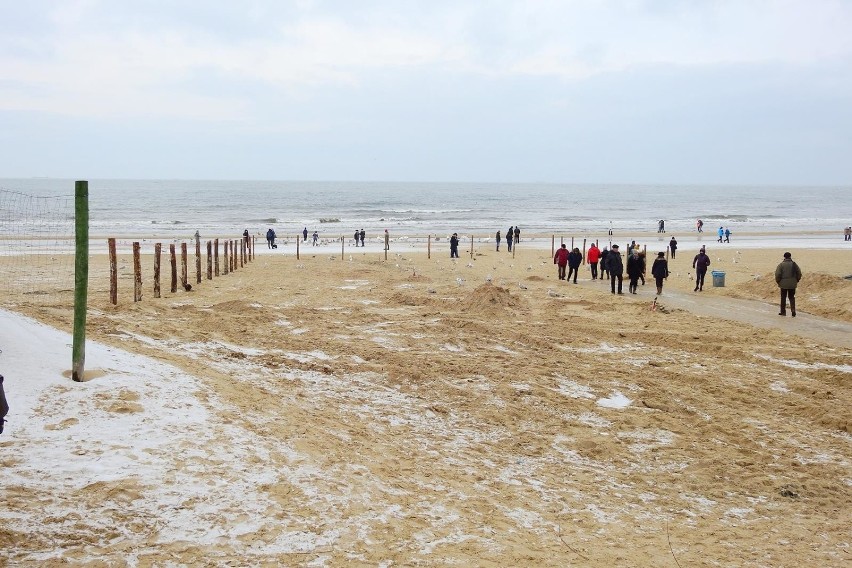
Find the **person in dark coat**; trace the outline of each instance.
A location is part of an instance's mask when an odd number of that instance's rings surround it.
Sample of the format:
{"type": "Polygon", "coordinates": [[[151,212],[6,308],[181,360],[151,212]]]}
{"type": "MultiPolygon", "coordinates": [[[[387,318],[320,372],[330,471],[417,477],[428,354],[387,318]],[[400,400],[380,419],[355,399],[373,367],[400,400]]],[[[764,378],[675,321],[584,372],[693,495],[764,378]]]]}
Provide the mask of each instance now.
{"type": "Polygon", "coordinates": [[[514,243],[517,244],[520,240],[520,230],[518,226],[515,226],[514,231],[514,243]]]}
{"type": "Polygon", "coordinates": [[[694,291],[699,291],[703,290],[703,286],[707,270],[711,262],[709,257],[706,253],[704,247],[702,247],[699,252],[694,258],[692,265],[696,272],[696,283],[694,291]]]}
{"type": "Polygon", "coordinates": [[[573,274],[573,283],[577,284],[577,277],[579,268],[582,263],[583,258],[582,254],[578,248],[574,248],[568,255],[568,262],[569,272],[567,278],[570,282],[573,274]]]}
{"type": "Polygon", "coordinates": [[[619,295],[623,294],[622,290],[624,267],[621,255],[619,251],[619,246],[614,244],[606,257],[606,268],[610,275],[611,289],[612,293],[616,295],[616,280],[617,282],[617,292],[619,295]]]}
{"type": "Polygon", "coordinates": [[[629,280],[629,292],[633,294],[637,294],[638,281],[642,271],[641,260],[638,251],[634,249],[628,256],[626,268],[629,280]]]}
{"type": "Polygon", "coordinates": [[[306,242],[308,235],[308,231],[306,227],[303,230],[302,235],[303,233],[303,242],[306,242]]]}
{"type": "Polygon", "coordinates": [[[275,245],[275,241],[276,235],[273,229],[271,228],[270,227],[266,233],[266,238],[268,245],[268,249],[277,248],[275,245]]]}
{"type": "Polygon", "coordinates": [[[513,227],[510,226],[505,235],[507,246],[508,251],[511,252],[512,250],[512,245],[514,233],[513,232],[513,227]]]}
{"type": "Polygon", "coordinates": [[[360,235],[361,247],[364,247],[365,237],[366,234],[364,229],[361,229],[360,231],[360,235]]]}
{"type": "Polygon", "coordinates": [[[786,305],[788,297],[792,316],[796,318],[796,310],[795,293],[798,282],[802,279],[802,273],[800,267],[792,260],[790,251],[783,254],[784,260],[777,266],[774,274],[776,282],[780,289],[781,298],[779,315],[786,316],[786,305]]]}
{"type": "Polygon", "coordinates": [[[457,233],[453,233],[450,239],[450,246],[451,258],[459,258],[458,252],[459,240],[457,233]]]}
{"type": "Polygon", "coordinates": [[[674,236],[673,235],[669,243],[669,247],[672,259],[675,259],[676,253],[677,248],[678,244],[674,236]]]}
{"type": "Polygon", "coordinates": [[[496,233],[496,251],[499,251],[499,248],[501,240],[501,232],[498,230],[496,233]]]}
{"type": "Polygon", "coordinates": [[[607,280],[611,279],[607,265],[607,258],[609,254],[609,249],[605,246],[603,250],[600,253],[600,258],[599,262],[600,270],[600,277],[601,281],[607,280]]]}
{"type": "Polygon", "coordinates": [[[659,252],[657,257],[652,265],[651,273],[656,282],[657,293],[658,295],[662,293],[663,285],[663,281],[667,278],[669,274],[667,261],[664,252],[659,252]]]}
{"type": "Polygon", "coordinates": [[[4,432],[3,431],[3,426],[5,422],[5,416],[8,414],[9,408],[5,395],[3,384],[4,377],[0,374],[0,433],[4,432]]]}
{"type": "Polygon", "coordinates": [[[569,253],[565,244],[563,243],[560,249],[557,250],[554,256],[554,264],[558,264],[558,278],[561,280],[565,280],[566,268],[568,261],[569,257],[569,253]]]}

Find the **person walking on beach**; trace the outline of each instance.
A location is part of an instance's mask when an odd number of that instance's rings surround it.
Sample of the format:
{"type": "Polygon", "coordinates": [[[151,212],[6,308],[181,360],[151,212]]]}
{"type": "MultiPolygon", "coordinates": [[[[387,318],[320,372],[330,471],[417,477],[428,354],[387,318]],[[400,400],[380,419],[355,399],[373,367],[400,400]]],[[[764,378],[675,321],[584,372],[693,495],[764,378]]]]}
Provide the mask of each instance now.
{"type": "Polygon", "coordinates": [[[5,416],[8,414],[9,408],[5,395],[3,384],[4,379],[2,375],[0,375],[0,434],[3,432],[5,420],[5,416]]]}
{"type": "Polygon", "coordinates": [[[312,246],[317,246],[318,244],[318,232],[316,231],[314,231],[312,235],[312,246]]]}
{"type": "Polygon", "coordinates": [[[608,280],[610,279],[610,275],[607,263],[608,256],[610,252],[606,246],[601,250],[599,264],[601,272],[600,277],[601,281],[608,280]]]}
{"type": "Polygon", "coordinates": [[[247,247],[250,243],[250,235],[248,229],[245,229],[243,233],[243,239],[247,247]]]}
{"type": "Polygon", "coordinates": [[[508,252],[512,252],[513,231],[513,227],[510,226],[505,235],[506,239],[507,246],[508,252]]]}
{"type": "Polygon", "coordinates": [[[699,233],[703,232],[703,221],[700,219],[698,219],[696,223],[697,231],[699,233]]]}
{"type": "Polygon", "coordinates": [[[659,252],[657,257],[652,265],[652,275],[655,279],[657,291],[657,295],[662,294],[663,286],[663,281],[667,278],[669,274],[667,261],[664,252],[659,252]]]}
{"type": "Polygon", "coordinates": [[[692,265],[696,272],[696,283],[694,291],[703,291],[703,285],[707,270],[711,262],[709,257],[706,253],[704,247],[702,247],[699,252],[694,258],[692,265]]]}
{"type": "Polygon", "coordinates": [[[608,254],[606,260],[606,266],[610,276],[611,288],[612,294],[616,294],[616,280],[617,282],[617,294],[622,295],[623,276],[624,268],[623,262],[620,254],[618,245],[614,244],[608,254]]]}
{"type": "Polygon", "coordinates": [[[389,251],[389,233],[387,229],[385,229],[384,232],[384,249],[385,251],[389,251]]]}
{"type": "Polygon", "coordinates": [[[852,241],[852,226],[847,226],[844,230],[844,241],[852,241]]]}
{"type": "Polygon", "coordinates": [[[520,240],[520,230],[518,226],[515,226],[514,231],[514,243],[517,244],[520,240]]]}
{"type": "Polygon", "coordinates": [[[577,285],[577,281],[578,271],[581,264],[582,264],[583,256],[579,248],[575,248],[568,254],[568,263],[569,271],[567,279],[571,280],[573,274],[573,283],[577,285]]]}
{"type": "Polygon", "coordinates": [[[308,230],[306,226],[303,230],[302,235],[303,233],[303,242],[306,242],[308,235],[308,230]]]}
{"type": "Polygon", "coordinates": [[[677,248],[678,244],[674,236],[673,235],[669,243],[669,247],[672,259],[675,259],[676,253],[677,248]]]}
{"type": "Polygon", "coordinates": [[[275,240],[276,236],[275,231],[271,228],[270,227],[266,233],[266,238],[268,245],[268,249],[277,248],[275,245],[275,240]]]}
{"type": "Polygon", "coordinates": [[[726,243],[730,243],[730,239],[731,231],[726,227],[724,231],[724,242],[726,243]]]}
{"type": "Polygon", "coordinates": [[[498,230],[495,237],[496,239],[496,251],[498,251],[499,253],[499,248],[501,240],[501,232],[498,230]]]}
{"type": "Polygon", "coordinates": [[[554,264],[557,264],[558,268],[558,280],[566,280],[566,267],[568,263],[569,253],[567,246],[563,243],[559,249],[558,248],[554,256],[554,264]]]}
{"type": "Polygon", "coordinates": [[[627,261],[626,269],[629,280],[629,292],[633,294],[637,293],[638,282],[642,269],[638,251],[634,249],[628,256],[627,261]]]}
{"type": "Polygon", "coordinates": [[[722,226],[720,226],[717,232],[718,237],[717,242],[722,243],[723,241],[724,234],[724,230],[722,226]]]}
{"type": "Polygon", "coordinates": [[[361,229],[360,231],[360,235],[361,247],[364,247],[365,236],[366,234],[364,229],[361,229]]]}
{"type": "Polygon", "coordinates": [[[796,310],[795,295],[797,284],[801,280],[802,274],[800,267],[792,260],[790,252],[785,252],[782,261],[776,268],[774,276],[776,282],[780,289],[781,298],[779,316],[786,316],[786,306],[788,297],[792,316],[796,318],[796,310]]]}
{"type": "Polygon", "coordinates": [[[658,223],[658,233],[665,233],[665,222],[662,218],[658,223]]]}
{"type": "Polygon", "coordinates": [[[589,264],[591,271],[592,276],[592,280],[596,280],[598,276],[598,263],[600,259],[600,255],[601,253],[596,244],[593,242],[588,250],[587,255],[587,260],[589,264]]]}
{"type": "Polygon", "coordinates": [[[646,256],[645,252],[639,252],[637,247],[636,252],[637,250],[639,261],[640,267],[639,278],[643,287],[645,284],[645,274],[647,270],[646,256]]]}
{"type": "Polygon", "coordinates": [[[453,233],[450,239],[450,248],[451,258],[459,258],[458,252],[459,240],[457,233],[453,233]]]}
{"type": "Polygon", "coordinates": [[[358,246],[360,233],[359,230],[356,229],[354,233],[354,244],[356,247],[358,246]]]}

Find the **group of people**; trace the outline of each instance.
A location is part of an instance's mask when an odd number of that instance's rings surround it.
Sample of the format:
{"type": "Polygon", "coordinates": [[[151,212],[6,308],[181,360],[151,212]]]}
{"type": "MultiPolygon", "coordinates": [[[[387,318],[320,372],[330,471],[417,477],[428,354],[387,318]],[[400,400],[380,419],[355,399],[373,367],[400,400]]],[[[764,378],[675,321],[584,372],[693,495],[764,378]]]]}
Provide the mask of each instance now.
{"type": "Polygon", "coordinates": [[[717,242],[722,243],[724,237],[724,242],[729,243],[730,239],[731,232],[728,228],[720,226],[717,231],[717,235],[718,237],[717,242]]]}
{"type": "Polygon", "coordinates": [[[359,240],[360,242],[360,246],[363,247],[365,246],[365,239],[366,233],[364,229],[354,231],[354,240],[355,246],[359,246],[359,240]]]}
{"type": "MultiPolygon", "coordinates": [[[[520,230],[518,226],[510,226],[508,230],[505,233],[505,239],[507,246],[507,251],[511,253],[513,244],[519,242],[520,238],[520,230]]],[[[501,231],[498,230],[495,235],[496,245],[496,249],[498,252],[500,248],[501,238],[501,231]]]]}

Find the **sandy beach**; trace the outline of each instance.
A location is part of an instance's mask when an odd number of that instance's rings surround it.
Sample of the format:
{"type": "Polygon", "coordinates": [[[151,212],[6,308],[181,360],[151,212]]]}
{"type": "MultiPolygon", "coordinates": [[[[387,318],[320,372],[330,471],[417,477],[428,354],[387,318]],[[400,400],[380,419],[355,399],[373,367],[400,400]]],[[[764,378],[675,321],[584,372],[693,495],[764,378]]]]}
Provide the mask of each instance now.
{"type": "MultiPolygon", "coordinates": [[[[711,249],[712,269],[725,271],[725,285],[694,293],[688,246],[670,264],[671,275],[658,298],[651,279],[634,295],[612,296],[607,283],[592,281],[584,265],[577,285],[557,280],[548,240],[533,247],[522,242],[514,257],[483,244],[452,262],[445,242],[435,243],[431,253],[394,244],[385,262],[382,250],[334,245],[302,248],[301,259],[264,250],[239,270],[170,294],[164,272],[163,298],[152,297],[150,250],[143,255],[143,300],[132,302],[132,259],[124,252],[119,258],[119,305],[109,304],[107,256],[93,255],[90,271],[88,339],[166,363],[197,379],[199,387],[176,395],[207,409],[203,442],[180,439],[157,459],[189,480],[139,478],[129,471],[96,485],[56,479],[67,491],[50,490],[44,479],[5,488],[8,511],[29,523],[0,527],[0,543],[7,565],[121,564],[131,551],[136,565],[487,566],[847,566],[852,560],[852,387],[852,280],[852,246],[846,250],[789,249],[805,273],[798,290],[798,318],[779,317],[773,271],[784,249],[711,249]],[[162,530],[176,510],[192,513],[209,540],[162,530]],[[250,489],[263,497],[258,511],[225,496],[261,470],[267,473],[250,489]],[[155,505],[178,482],[198,490],[173,508],[155,505]],[[139,517],[147,502],[154,518],[139,517]]],[[[89,369],[102,399],[78,402],[155,420],[159,411],[146,402],[158,385],[104,385],[105,369],[89,369]]],[[[71,328],[70,291],[39,296],[7,295],[4,306],[63,330],[71,328]]],[[[86,412],[42,405],[53,430],[75,432],[74,444],[85,446],[86,412]]],[[[13,435],[0,439],[3,468],[22,468],[38,442],[13,435]]],[[[7,393],[15,393],[10,372],[5,369],[7,393]]]]}

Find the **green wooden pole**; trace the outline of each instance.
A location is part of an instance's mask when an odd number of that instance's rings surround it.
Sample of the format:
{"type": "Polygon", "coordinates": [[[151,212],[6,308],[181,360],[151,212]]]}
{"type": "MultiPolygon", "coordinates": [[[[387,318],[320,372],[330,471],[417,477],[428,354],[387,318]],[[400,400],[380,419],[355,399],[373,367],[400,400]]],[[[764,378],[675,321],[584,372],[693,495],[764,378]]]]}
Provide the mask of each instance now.
{"type": "Polygon", "coordinates": [[[84,379],[87,296],[89,251],[89,236],[88,181],[75,181],[75,283],[72,350],[72,379],[81,383],[84,379]]]}

